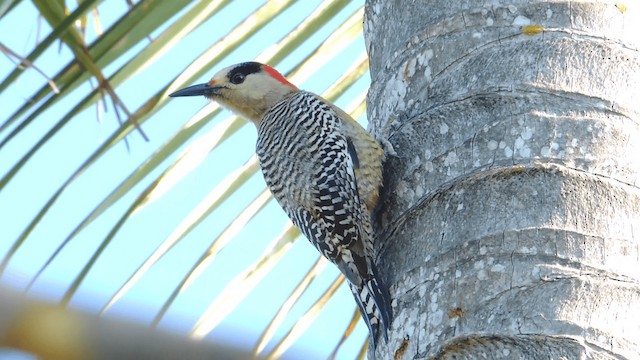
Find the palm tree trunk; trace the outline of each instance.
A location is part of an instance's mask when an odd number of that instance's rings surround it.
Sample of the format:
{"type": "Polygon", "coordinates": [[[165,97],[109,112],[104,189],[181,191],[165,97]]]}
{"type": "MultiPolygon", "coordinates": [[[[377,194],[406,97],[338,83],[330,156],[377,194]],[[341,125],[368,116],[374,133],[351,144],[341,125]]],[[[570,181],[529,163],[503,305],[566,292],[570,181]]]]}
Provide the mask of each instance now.
{"type": "Polygon", "coordinates": [[[402,359],[425,358],[447,359],[634,358],[640,357],[640,249],[640,190],[636,183],[640,170],[640,65],[639,10],[611,1],[403,1],[369,0],[365,11],[365,34],[370,60],[372,84],[368,100],[368,116],[374,134],[391,142],[397,154],[386,162],[385,188],[377,221],[378,262],[393,299],[394,319],[388,342],[380,345],[373,357],[402,359]]]}

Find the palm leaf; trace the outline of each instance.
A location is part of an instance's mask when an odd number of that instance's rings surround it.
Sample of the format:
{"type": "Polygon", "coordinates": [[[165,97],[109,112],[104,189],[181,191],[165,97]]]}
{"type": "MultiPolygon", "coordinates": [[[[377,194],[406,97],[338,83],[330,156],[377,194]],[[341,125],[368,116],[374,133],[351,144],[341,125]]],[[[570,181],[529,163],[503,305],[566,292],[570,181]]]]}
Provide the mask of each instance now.
{"type": "Polygon", "coordinates": [[[183,221],[153,253],[127,280],[109,300],[106,305],[102,308],[101,313],[105,312],[135,284],[144,274],[148,270],[179,241],[190,231],[227,199],[254,174],[258,167],[257,159],[253,156],[245,165],[230,174],[203,199],[183,221]]]}
{"type": "Polygon", "coordinates": [[[352,334],[354,330],[360,319],[360,311],[355,307],[353,315],[339,342],[336,345],[334,349],[328,359],[335,359],[336,356],[341,347],[345,342],[352,334]]]}
{"type": "MultiPolygon", "coordinates": [[[[89,47],[89,52],[99,66],[106,67],[116,60],[172,16],[186,6],[188,2],[177,2],[147,1],[138,3],[112,26],[89,47]]],[[[200,25],[204,21],[217,13],[229,1],[217,1],[209,4],[197,4],[173,24],[135,57],[134,61],[129,63],[119,70],[120,76],[108,80],[115,87],[142,67],[136,63],[137,59],[143,62],[153,61],[155,57],[159,54],[158,50],[174,44],[186,35],[188,31],[200,25]]],[[[60,86],[63,90],[59,95],[50,99],[42,105],[21,123],[11,134],[8,138],[13,137],[44,111],[89,79],[89,73],[85,72],[76,61],[70,61],[58,74],[54,76],[52,81],[60,86]]],[[[53,32],[28,55],[27,59],[32,62],[51,46],[54,40],[58,39],[60,33],[66,30],[77,17],[84,15],[85,6],[80,6],[68,18],[55,28],[53,32]]],[[[0,127],[0,132],[32,107],[44,99],[51,91],[44,85],[21,107],[0,127]]],[[[18,67],[0,84],[0,93],[22,74],[24,69],[18,67]]],[[[82,109],[91,103],[82,104],[82,109]]],[[[93,102],[97,98],[92,96],[93,102]]],[[[4,139],[3,144],[8,140],[4,139]]]]}
{"type": "Polygon", "coordinates": [[[230,281],[220,294],[210,305],[194,327],[191,332],[194,338],[202,338],[207,334],[225,318],[231,311],[237,307],[240,303],[267,274],[276,264],[300,234],[298,229],[288,223],[283,233],[272,241],[268,246],[265,252],[256,262],[252,264],[230,281]]]}
{"type": "MultiPolygon", "coordinates": [[[[131,124],[125,123],[107,139],[67,180],[54,194],[34,218],[10,249],[0,264],[0,275],[12,257],[29,234],[48,211],[62,193],[78,176],[94,163],[127,134],[132,130],[131,124]]],[[[205,54],[209,55],[213,51],[222,54],[227,54],[235,48],[241,45],[243,40],[254,34],[272,18],[284,10],[287,6],[291,5],[291,0],[286,1],[269,2],[245,20],[222,40],[208,50],[205,54]]],[[[40,147],[60,128],[78,112],[83,109],[77,107],[54,127],[55,131],[49,133],[32,148],[27,155],[16,164],[0,181],[0,190],[17,172],[40,147]]],[[[166,100],[166,90],[162,90],[149,100],[132,115],[141,123],[160,107],[166,100]]],[[[186,134],[178,138],[186,140],[186,135],[191,135],[206,123],[200,123],[200,127],[192,125],[185,129],[186,134]]],[[[192,72],[192,76],[200,75],[205,70],[195,71],[188,71],[195,66],[191,66],[187,71],[192,72]]],[[[208,121],[212,117],[206,117],[208,121]]],[[[179,83],[177,79],[174,84],[179,83]]]]}
{"type": "Polygon", "coordinates": [[[276,359],[282,356],[283,353],[294,343],[297,338],[301,336],[304,332],[319,315],[320,312],[346,279],[341,275],[339,275],[330,286],[295,324],[285,336],[274,348],[266,358],[269,359],[276,359]]]}
{"type": "Polygon", "coordinates": [[[327,264],[327,260],[320,256],[318,259],[307,272],[301,281],[297,285],[279,309],[268,326],[264,331],[255,346],[254,351],[254,355],[259,356],[263,351],[268,343],[273,337],[277,329],[283,322],[285,318],[291,309],[297,302],[318,274],[324,270],[327,264]]]}
{"type": "MultiPolygon", "coordinates": [[[[179,294],[194,281],[198,278],[221,250],[233,240],[234,236],[238,234],[241,230],[272,198],[269,190],[264,190],[259,196],[255,198],[249,206],[242,211],[213,242],[204,254],[199,258],[179,284],[174,290],[167,301],[163,305],[161,309],[155,317],[151,325],[156,327],[162,318],[179,294]]],[[[204,322],[201,320],[209,315],[213,309],[209,308],[193,331],[196,334],[211,328],[212,323],[204,322]]]]}

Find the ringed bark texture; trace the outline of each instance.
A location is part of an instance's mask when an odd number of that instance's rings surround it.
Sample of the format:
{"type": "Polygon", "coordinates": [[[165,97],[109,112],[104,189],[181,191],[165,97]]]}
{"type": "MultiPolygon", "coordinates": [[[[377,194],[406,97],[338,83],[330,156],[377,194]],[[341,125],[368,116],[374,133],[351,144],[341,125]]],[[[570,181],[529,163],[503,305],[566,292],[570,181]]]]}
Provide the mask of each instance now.
{"type": "Polygon", "coordinates": [[[373,357],[404,359],[502,358],[605,359],[640,358],[640,125],[640,9],[636,2],[592,1],[410,1],[369,0],[366,5],[364,25],[372,77],[367,113],[374,135],[390,140],[397,154],[385,163],[385,187],[376,224],[376,243],[381,271],[390,287],[395,314],[388,343],[381,343],[373,357]]]}

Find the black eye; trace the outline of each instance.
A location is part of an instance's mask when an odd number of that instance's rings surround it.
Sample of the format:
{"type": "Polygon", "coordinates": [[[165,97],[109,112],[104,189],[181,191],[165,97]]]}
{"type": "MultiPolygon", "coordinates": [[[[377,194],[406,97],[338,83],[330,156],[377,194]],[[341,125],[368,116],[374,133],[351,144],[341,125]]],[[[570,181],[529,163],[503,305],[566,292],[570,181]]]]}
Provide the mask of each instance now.
{"type": "Polygon", "coordinates": [[[232,75],[230,79],[230,82],[234,84],[240,84],[244,81],[245,77],[246,76],[242,73],[236,73],[232,75]]]}

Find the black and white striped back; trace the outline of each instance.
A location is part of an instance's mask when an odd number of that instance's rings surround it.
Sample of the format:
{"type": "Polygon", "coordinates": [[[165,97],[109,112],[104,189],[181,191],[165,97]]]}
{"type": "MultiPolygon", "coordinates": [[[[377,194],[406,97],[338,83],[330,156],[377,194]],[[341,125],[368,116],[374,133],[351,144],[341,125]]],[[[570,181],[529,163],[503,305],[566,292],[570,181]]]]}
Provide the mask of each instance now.
{"type": "Polygon", "coordinates": [[[387,292],[380,280],[373,277],[376,272],[372,257],[372,235],[370,214],[365,203],[361,201],[355,172],[363,159],[359,159],[352,139],[348,137],[345,122],[352,119],[342,119],[330,104],[312,93],[301,91],[290,94],[267,111],[260,123],[258,130],[257,153],[265,179],[274,196],[293,222],[316,248],[327,258],[335,264],[350,282],[352,291],[375,340],[380,326],[385,330],[390,318],[390,305],[387,292]]]}

